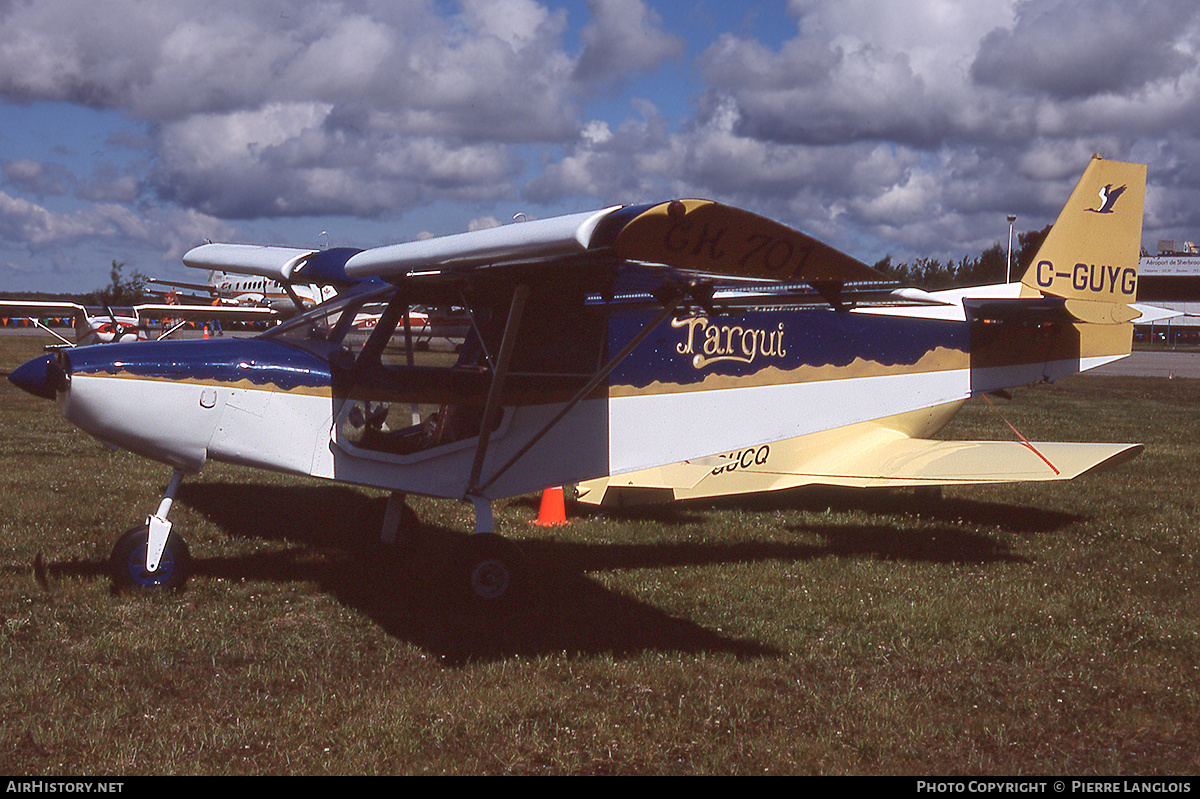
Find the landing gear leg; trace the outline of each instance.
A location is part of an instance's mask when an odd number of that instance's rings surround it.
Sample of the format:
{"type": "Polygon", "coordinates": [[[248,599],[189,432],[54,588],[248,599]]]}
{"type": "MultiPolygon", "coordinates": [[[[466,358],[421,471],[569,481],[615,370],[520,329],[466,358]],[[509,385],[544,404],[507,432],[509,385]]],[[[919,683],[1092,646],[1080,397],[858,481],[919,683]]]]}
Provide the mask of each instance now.
{"type": "Polygon", "coordinates": [[[110,557],[110,571],[117,588],[136,588],[146,590],[165,590],[182,586],[190,571],[190,555],[185,541],[177,534],[173,534],[167,517],[184,474],[177,469],[173,474],[156,513],[148,517],[145,523],[126,532],[117,542],[110,557]]]}
{"type": "Polygon", "coordinates": [[[493,517],[489,501],[473,495],[470,499],[476,510],[476,530],[463,543],[456,554],[453,577],[466,601],[472,608],[480,610],[500,609],[509,606],[523,590],[525,558],[517,545],[495,532],[493,517]]]}
{"type": "Polygon", "coordinates": [[[148,572],[155,572],[158,568],[171,532],[172,523],[166,520],[183,478],[183,473],[176,469],[173,473],[156,513],[148,517],[146,524],[148,529],[148,543],[146,557],[146,568],[148,572]]]}

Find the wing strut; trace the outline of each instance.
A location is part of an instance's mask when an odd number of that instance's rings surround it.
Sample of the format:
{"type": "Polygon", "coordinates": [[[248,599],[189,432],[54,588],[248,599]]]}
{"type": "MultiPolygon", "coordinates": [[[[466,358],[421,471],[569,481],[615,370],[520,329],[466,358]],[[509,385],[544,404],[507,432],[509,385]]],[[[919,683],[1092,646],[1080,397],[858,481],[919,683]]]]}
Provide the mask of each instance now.
{"type": "MultiPolygon", "coordinates": [[[[624,359],[633,350],[663,321],[675,311],[684,295],[678,292],[667,299],[661,312],[649,323],[621,350],[596,372],[584,387],[571,398],[557,414],[482,485],[474,490],[480,492],[486,490],[534,446],[565,416],[580,402],[588,396],[624,359]]],[[[479,474],[473,473],[472,486],[478,480],[479,474]]]]}
{"type": "Polygon", "coordinates": [[[302,313],[306,310],[304,303],[297,294],[288,279],[280,282],[281,286],[298,310],[302,313]]]}
{"type": "MultiPolygon", "coordinates": [[[[411,308],[413,307],[406,302],[403,307],[403,324],[407,365],[410,369],[415,365],[414,346],[412,335],[411,314],[411,308]]],[[[418,403],[413,402],[410,407],[411,419],[413,425],[420,424],[420,416],[418,403]]]]}
{"type": "Polygon", "coordinates": [[[500,398],[511,360],[524,307],[529,294],[529,286],[523,284],[517,286],[514,292],[493,377],[487,396],[474,460],[468,484],[467,496],[478,495],[482,490],[477,487],[496,417],[502,408],[500,398]]]}
{"type": "Polygon", "coordinates": [[[28,321],[36,327],[48,333],[67,346],[73,346],[74,343],[42,323],[39,318],[31,317],[26,317],[28,321]]]}

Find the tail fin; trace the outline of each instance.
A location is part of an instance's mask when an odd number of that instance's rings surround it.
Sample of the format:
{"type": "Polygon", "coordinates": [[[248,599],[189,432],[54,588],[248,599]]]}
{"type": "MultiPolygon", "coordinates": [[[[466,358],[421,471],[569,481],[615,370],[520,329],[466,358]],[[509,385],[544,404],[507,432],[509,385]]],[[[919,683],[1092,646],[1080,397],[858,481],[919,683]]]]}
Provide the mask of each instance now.
{"type": "Polygon", "coordinates": [[[1105,160],[1095,154],[1022,280],[1022,296],[1054,296],[1066,299],[1068,311],[1081,321],[1111,324],[1129,322],[1139,315],[1132,306],[1136,299],[1146,183],[1145,165],[1105,160]]]}

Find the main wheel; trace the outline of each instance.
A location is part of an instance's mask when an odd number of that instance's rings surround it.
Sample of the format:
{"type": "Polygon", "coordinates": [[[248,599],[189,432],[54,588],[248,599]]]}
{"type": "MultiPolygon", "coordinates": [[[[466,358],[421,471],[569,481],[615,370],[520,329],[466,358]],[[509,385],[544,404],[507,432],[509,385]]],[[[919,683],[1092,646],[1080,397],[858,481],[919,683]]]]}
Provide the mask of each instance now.
{"type": "Polygon", "coordinates": [[[455,575],[464,596],[471,605],[482,609],[499,608],[510,604],[519,593],[523,582],[524,558],[519,548],[512,542],[500,535],[489,533],[480,533],[469,536],[457,554],[455,575]]]}
{"type": "Polygon", "coordinates": [[[169,536],[158,567],[153,573],[146,570],[149,533],[146,524],[126,531],[115,544],[110,557],[110,572],[115,585],[120,589],[134,589],[146,591],[164,591],[181,587],[186,582],[191,566],[190,552],[182,537],[173,532],[169,536]]]}

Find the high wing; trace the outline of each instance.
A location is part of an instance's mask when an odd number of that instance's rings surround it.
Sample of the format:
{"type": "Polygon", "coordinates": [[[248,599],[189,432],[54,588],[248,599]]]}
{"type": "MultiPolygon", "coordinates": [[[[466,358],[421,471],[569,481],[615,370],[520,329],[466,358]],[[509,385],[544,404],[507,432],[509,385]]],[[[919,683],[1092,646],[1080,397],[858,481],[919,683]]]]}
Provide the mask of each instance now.
{"type": "Polygon", "coordinates": [[[163,323],[155,338],[159,340],[166,339],[189,322],[268,322],[278,319],[277,315],[271,308],[160,303],[149,303],[134,306],[132,310],[139,329],[149,329],[145,322],[152,319],[158,320],[163,323]]]}
{"type": "Polygon", "coordinates": [[[616,264],[635,265],[656,273],[661,282],[712,280],[724,281],[803,282],[823,290],[856,282],[888,282],[888,277],[853,258],[798,231],[743,210],[705,200],[676,200],[652,205],[616,207],[536,221],[520,222],[491,229],[369,249],[350,256],[345,263],[345,273],[352,278],[378,277],[387,280],[453,278],[475,270],[518,272],[543,264],[558,273],[567,261],[576,272],[599,272],[616,264]]]}
{"type": "MultiPolygon", "coordinates": [[[[269,309],[257,308],[239,308],[215,306],[157,303],[143,303],[122,310],[132,311],[133,316],[139,319],[162,318],[185,318],[195,320],[217,317],[230,321],[260,321],[274,316],[269,309]]],[[[82,314],[91,317],[107,318],[109,312],[99,307],[90,308],[78,303],[62,301],[33,302],[20,300],[0,300],[0,314],[11,317],[64,317],[82,314]]]]}
{"type": "Polygon", "coordinates": [[[56,301],[0,300],[0,314],[9,317],[67,317],[87,310],[84,306],[75,302],[56,301]]]}
{"type": "Polygon", "coordinates": [[[348,258],[361,251],[351,248],[337,248],[318,250],[278,246],[219,243],[208,243],[192,249],[183,256],[183,263],[192,268],[259,276],[288,285],[300,282],[344,287],[357,282],[346,274],[345,265],[348,258]]]}
{"type": "MultiPolygon", "coordinates": [[[[77,303],[61,301],[0,300],[0,314],[6,317],[26,318],[38,328],[59,341],[59,346],[73,346],[79,341],[87,340],[94,337],[87,308],[77,303]],[[48,317],[68,317],[72,319],[76,334],[76,341],[72,341],[52,328],[42,323],[41,319],[48,317]]],[[[114,317],[114,322],[121,323],[114,317]]],[[[135,324],[134,320],[127,321],[135,324]]]]}
{"type": "Polygon", "coordinates": [[[153,282],[196,290],[208,291],[220,298],[222,303],[241,305],[260,305],[272,308],[282,318],[289,318],[314,306],[359,282],[345,274],[345,264],[348,258],[359,251],[353,248],[309,249],[291,247],[221,243],[206,243],[191,250],[183,256],[185,266],[210,271],[210,276],[219,275],[219,281],[208,285],[188,284],[158,280],[153,282]],[[252,278],[248,282],[237,278],[252,278]]]}

